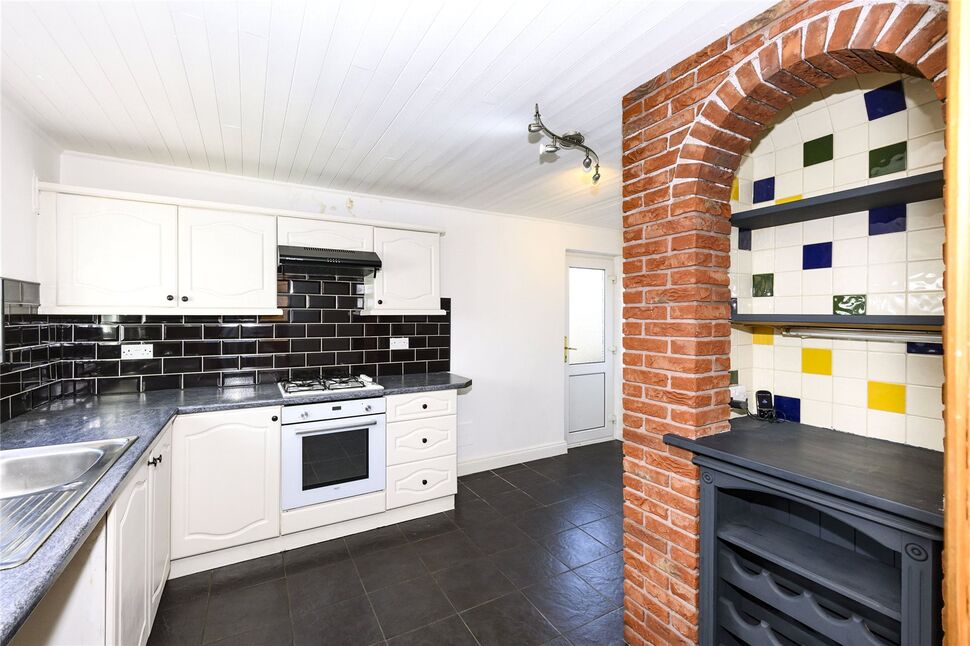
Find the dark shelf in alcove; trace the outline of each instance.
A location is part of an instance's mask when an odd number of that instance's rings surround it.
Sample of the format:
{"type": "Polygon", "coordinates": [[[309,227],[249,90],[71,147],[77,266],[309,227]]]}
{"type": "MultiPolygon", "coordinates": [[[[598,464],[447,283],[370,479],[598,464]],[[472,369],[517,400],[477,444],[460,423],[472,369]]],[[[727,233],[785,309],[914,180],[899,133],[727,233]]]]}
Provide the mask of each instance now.
{"type": "Polygon", "coordinates": [[[781,204],[776,204],[737,213],[731,216],[731,225],[746,229],[757,229],[801,222],[891,205],[923,201],[943,197],[943,171],[935,171],[923,174],[803,199],[781,204]]]}
{"type": "Polygon", "coordinates": [[[805,315],[763,314],[732,314],[731,323],[749,325],[778,326],[818,326],[843,328],[880,329],[921,330],[939,331],[943,324],[943,316],[915,315],[890,316],[886,315],[805,315]]]}

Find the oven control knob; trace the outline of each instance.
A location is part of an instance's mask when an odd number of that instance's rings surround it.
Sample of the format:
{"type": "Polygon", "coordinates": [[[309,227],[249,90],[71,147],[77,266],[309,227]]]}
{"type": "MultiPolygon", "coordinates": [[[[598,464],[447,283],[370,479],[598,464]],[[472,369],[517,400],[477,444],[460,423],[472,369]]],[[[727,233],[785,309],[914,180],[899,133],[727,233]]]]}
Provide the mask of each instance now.
{"type": "Polygon", "coordinates": [[[366,412],[370,412],[372,410],[372,406],[368,404],[369,405],[365,405],[364,409],[366,412]]]}
{"type": "Polygon", "coordinates": [[[309,417],[309,413],[307,411],[303,411],[300,416],[302,419],[306,419],[309,417]]]}

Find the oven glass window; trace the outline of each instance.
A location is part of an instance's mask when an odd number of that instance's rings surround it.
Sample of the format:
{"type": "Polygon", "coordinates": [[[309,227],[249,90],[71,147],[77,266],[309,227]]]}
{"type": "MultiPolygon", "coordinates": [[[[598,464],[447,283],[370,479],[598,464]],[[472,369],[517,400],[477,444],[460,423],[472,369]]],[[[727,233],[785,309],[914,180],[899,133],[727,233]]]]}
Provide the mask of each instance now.
{"type": "Polygon", "coordinates": [[[369,478],[369,468],[368,449],[369,433],[368,429],[361,429],[307,436],[302,437],[303,483],[303,491],[365,479],[369,478]]]}

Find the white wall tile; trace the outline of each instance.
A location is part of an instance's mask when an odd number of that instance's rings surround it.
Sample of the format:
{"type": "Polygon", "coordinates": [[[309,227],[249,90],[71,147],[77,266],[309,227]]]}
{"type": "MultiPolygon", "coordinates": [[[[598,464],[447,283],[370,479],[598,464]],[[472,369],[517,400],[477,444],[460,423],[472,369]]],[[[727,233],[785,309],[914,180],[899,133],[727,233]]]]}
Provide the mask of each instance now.
{"type": "Polygon", "coordinates": [[[944,122],[942,112],[938,103],[929,103],[910,108],[906,111],[908,119],[908,136],[910,139],[944,130],[944,122]]]}
{"type": "Polygon", "coordinates": [[[751,299],[751,313],[756,314],[772,314],[775,312],[774,303],[774,297],[759,297],[751,299]]]}
{"type": "Polygon", "coordinates": [[[869,144],[870,148],[877,148],[893,144],[907,139],[907,113],[905,110],[896,113],[881,117],[873,121],[869,121],[869,144]]]}
{"type": "Polygon", "coordinates": [[[803,193],[802,180],[802,170],[797,170],[777,175],[775,181],[775,199],[779,199],[796,196],[803,193]]]}
{"type": "Polygon", "coordinates": [[[829,402],[833,401],[833,377],[826,375],[822,375],[802,373],[802,397],[806,399],[810,399],[818,401],[829,402]]]}
{"type": "Polygon", "coordinates": [[[894,354],[906,354],[906,344],[901,343],[889,342],[867,341],[867,348],[869,352],[880,352],[894,354]]]}
{"type": "Polygon", "coordinates": [[[943,277],[944,265],[942,260],[927,260],[907,263],[907,290],[911,292],[934,291],[943,291],[943,277]]]}
{"type": "Polygon", "coordinates": [[[826,161],[806,167],[803,172],[802,188],[801,192],[805,194],[823,191],[831,191],[834,187],[834,161],[826,161]]]}
{"type": "Polygon", "coordinates": [[[837,430],[862,435],[867,435],[867,409],[862,407],[857,407],[837,404],[833,404],[833,427],[837,430]]]}
{"type": "Polygon", "coordinates": [[[867,406],[867,382],[865,379],[842,377],[832,377],[832,388],[833,390],[832,401],[838,404],[864,408],[867,406]]]}
{"type": "Polygon", "coordinates": [[[797,145],[801,146],[803,142],[798,126],[794,119],[787,119],[781,118],[779,113],[776,117],[776,123],[771,130],[770,137],[776,149],[784,148],[797,145]]]}
{"type": "Polygon", "coordinates": [[[865,379],[867,376],[867,351],[863,350],[855,350],[833,349],[832,366],[834,376],[852,378],[865,379]]]}
{"type": "Polygon", "coordinates": [[[853,267],[866,266],[868,263],[868,238],[864,237],[836,240],[833,243],[833,267],[853,267]]]}
{"type": "Polygon", "coordinates": [[[821,269],[815,269],[805,270],[801,272],[802,281],[801,292],[804,295],[829,295],[833,294],[832,287],[833,283],[832,278],[832,268],[823,268],[821,269]]]}
{"type": "Polygon", "coordinates": [[[829,110],[820,109],[807,113],[797,113],[794,115],[801,133],[802,141],[805,142],[813,140],[833,132],[833,125],[829,110]]]}
{"type": "Polygon", "coordinates": [[[775,245],[774,240],[774,228],[770,227],[769,228],[755,229],[752,232],[752,251],[756,252],[760,250],[766,250],[773,249],[775,245]]]}
{"type": "Polygon", "coordinates": [[[833,313],[832,298],[832,294],[824,295],[807,295],[801,297],[801,314],[831,315],[833,313]]]}
{"type": "Polygon", "coordinates": [[[868,351],[868,345],[866,341],[846,340],[833,340],[833,349],[838,350],[861,351],[868,351]]]}
{"type": "Polygon", "coordinates": [[[938,108],[940,105],[932,84],[921,78],[904,76],[903,80],[904,86],[904,91],[907,107],[912,107],[930,102],[936,102],[938,108]]]}
{"type": "Polygon", "coordinates": [[[848,128],[842,128],[835,131],[833,139],[833,152],[835,160],[858,154],[867,154],[869,149],[869,139],[868,122],[848,128]]]}
{"type": "Polygon", "coordinates": [[[943,407],[942,403],[941,390],[939,387],[932,387],[912,385],[907,385],[906,390],[906,410],[907,414],[931,418],[942,418],[943,407]]]}
{"type": "Polygon", "coordinates": [[[907,232],[907,258],[910,260],[921,260],[938,259],[942,258],[942,247],[945,237],[944,228],[934,228],[907,232]]]}
{"type": "Polygon", "coordinates": [[[781,148],[776,147],[775,156],[775,164],[776,174],[780,174],[796,170],[800,170],[803,166],[803,147],[801,143],[781,148]]]}
{"type": "Polygon", "coordinates": [[[783,247],[775,249],[773,264],[775,272],[801,271],[802,267],[802,257],[801,248],[783,247]]]}
{"type": "Polygon", "coordinates": [[[802,238],[803,244],[812,244],[825,242],[829,242],[833,240],[834,223],[834,217],[827,217],[814,220],[810,220],[802,223],[802,238]]]}
{"type": "Polygon", "coordinates": [[[899,232],[876,235],[868,237],[868,262],[874,265],[878,264],[900,262],[906,260],[907,250],[907,232],[899,232]]]}
{"type": "Polygon", "coordinates": [[[791,271],[789,272],[776,272],[774,275],[774,294],[778,296],[800,296],[802,292],[802,271],[791,271]]]}
{"type": "Polygon", "coordinates": [[[943,200],[941,198],[907,204],[907,231],[913,231],[922,229],[937,228],[942,228],[944,225],[943,215],[944,211],[943,200]]]}
{"type": "Polygon", "coordinates": [[[800,415],[801,423],[823,428],[831,428],[833,417],[833,407],[831,402],[819,401],[802,397],[801,404],[801,408],[800,415]]]}
{"type": "Polygon", "coordinates": [[[867,410],[867,435],[873,438],[886,440],[896,442],[905,442],[906,428],[905,420],[906,415],[876,410],[867,410]]]}
{"type": "Polygon", "coordinates": [[[775,298],[775,305],[777,312],[788,314],[799,314],[810,313],[804,311],[802,307],[802,297],[796,296],[779,296],[775,298]]]}
{"type": "Polygon", "coordinates": [[[906,443],[911,445],[938,451],[942,451],[944,442],[944,423],[942,419],[933,419],[910,415],[906,415],[906,443]]]}
{"type": "Polygon", "coordinates": [[[906,314],[907,304],[905,293],[883,293],[877,294],[871,293],[867,295],[867,315],[876,315],[889,316],[902,315],[906,314]]]}
{"type": "Polygon", "coordinates": [[[776,345],[774,348],[774,371],[785,371],[801,373],[801,348],[781,346],[776,345]]]}
{"type": "Polygon", "coordinates": [[[837,240],[855,238],[868,237],[868,211],[862,211],[835,216],[834,221],[834,239],[837,240]]]}
{"type": "Polygon", "coordinates": [[[833,269],[833,294],[865,294],[867,287],[868,268],[864,266],[859,267],[839,267],[833,269]]]}
{"type": "Polygon", "coordinates": [[[874,264],[870,263],[868,274],[868,294],[876,293],[901,292],[905,290],[906,284],[906,263],[902,262],[897,263],[881,264],[874,264]]]}
{"type": "Polygon", "coordinates": [[[775,176],[775,156],[774,152],[763,152],[753,156],[753,181],[775,176]]]}
{"type": "Polygon", "coordinates": [[[939,355],[908,354],[906,356],[906,384],[940,387],[944,384],[943,357],[939,355]]]}
{"type": "Polygon", "coordinates": [[[870,352],[867,361],[867,378],[871,381],[875,381],[893,383],[906,383],[906,353],[898,353],[870,352]]]}
{"type": "Polygon", "coordinates": [[[770,370],[762,370],[755,367],[752,371],[751,392],[749,395],[750,406],[754,407],[754,393],[758,390],[766,390],[774,392],[774,371],[770,370]]]}
{"type": "Polygon", "coordinates": [[[945,154],[945,146],[942,132],[939,132],[910,139],[907,145],[907,166],[910,168],[918,168],[930,165],[938,164],[945,154]]]}
{"type": "Polygon", "coordinates": [[[772,249],[760,249],[752,252],[751,257],[752,257],[751,270],[753,274],[774,273],[774,261],[775,251],[772,249]]]}
{"type": "Polygon", "coordinates": [[[774,382],[775,394],[790,397],[801,397],[801,372],[793,372],[781,371],[776,369],[774,373],[774,382]]]}
{"type": "Polygon", "coordinates": [[[752,362],[752,366],[758,369],[774,370],[774,346],[770,345],[753,344],[751,347],[752,362]]]}
{"type": "Polygon", "coordinates": [[[944,292],[916,292],[910,293],[906,296],[906,314],[911,315],[925,315],[940,316],[944,314],[944,292]]]}
{"type": "Polygon", "coordinates": [[[866,152],[835,159],[834,168],[834,172],[836,188],[840,189],[850,186],[868,183],[869,176],[868,153],[866,152]]]}

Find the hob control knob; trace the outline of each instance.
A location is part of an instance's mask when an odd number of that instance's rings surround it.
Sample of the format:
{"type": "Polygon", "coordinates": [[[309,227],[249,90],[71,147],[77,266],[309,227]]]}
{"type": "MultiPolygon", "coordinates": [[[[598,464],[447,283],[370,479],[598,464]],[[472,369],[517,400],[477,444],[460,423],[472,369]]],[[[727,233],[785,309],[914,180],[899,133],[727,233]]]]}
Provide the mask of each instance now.
{"type": "Polygon", "coordinates": [[[365,405],[364,409],[366,412],[370,412],[372,410],[372,406],[370,405],[365,405]]]}

